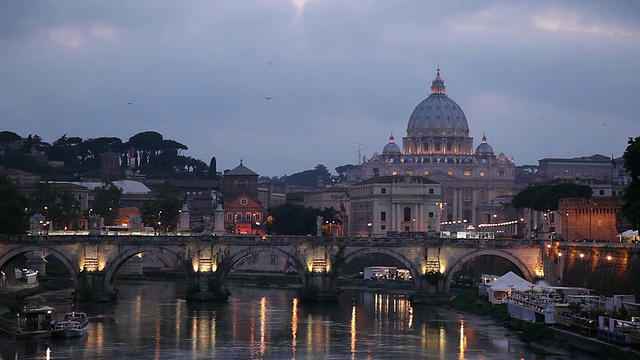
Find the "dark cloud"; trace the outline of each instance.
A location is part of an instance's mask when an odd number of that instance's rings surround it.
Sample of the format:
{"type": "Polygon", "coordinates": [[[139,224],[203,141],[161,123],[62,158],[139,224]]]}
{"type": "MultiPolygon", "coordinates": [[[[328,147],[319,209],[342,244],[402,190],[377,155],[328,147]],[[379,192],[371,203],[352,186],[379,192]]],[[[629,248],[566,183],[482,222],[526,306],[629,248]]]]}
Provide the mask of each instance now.
{"type": "Polygon", "coordinates": [[[0,66],[7,70],[0,75],[0,127],[23,135],[38,134],[50,142],[65,134],[83,137],[116,136],[126,139],[140,131],[154,130],[189,146],[188,155],[206,160],[215,155],[220,169],[234,167],[243,157],[247,166],[266,176],[289,174],[323,163],[329,168],[358,161],[358,142],[369,146],[363,156],[381,150],[392,132],[400,143],[413,107],[428,95],[436,66],[440,63],[448,94],[464,108],[476,146],[484,133],[495,150],[515,157],[517,164],[536,163],[539,158],[591,155],[595,153],[622,155],[627,137],[639,135],[636,114],[640,112],[638,93],[640,42],[639,8],[634,2],[530,2],[300,1],[275,0],[230,2],[111,2],[4,2],[0,14],[0,66]]]}

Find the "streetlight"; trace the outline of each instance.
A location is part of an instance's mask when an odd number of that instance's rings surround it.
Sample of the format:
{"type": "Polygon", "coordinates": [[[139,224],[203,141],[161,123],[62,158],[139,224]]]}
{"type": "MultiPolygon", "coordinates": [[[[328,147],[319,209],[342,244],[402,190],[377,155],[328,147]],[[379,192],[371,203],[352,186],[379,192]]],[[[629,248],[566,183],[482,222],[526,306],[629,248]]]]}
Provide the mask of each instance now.
{"type": "Polygon", "coordinates": [[[368,229],[368,234],[370,238],[372,234],[372,224],[370,221],[367,225],[368,229]]]}
{"type": "Polygon", "coordinates": [[[569,237],[568,224],[569,214],[567,211],[565,218],[566,234],[566,241],[569,241],[569,237]]]}

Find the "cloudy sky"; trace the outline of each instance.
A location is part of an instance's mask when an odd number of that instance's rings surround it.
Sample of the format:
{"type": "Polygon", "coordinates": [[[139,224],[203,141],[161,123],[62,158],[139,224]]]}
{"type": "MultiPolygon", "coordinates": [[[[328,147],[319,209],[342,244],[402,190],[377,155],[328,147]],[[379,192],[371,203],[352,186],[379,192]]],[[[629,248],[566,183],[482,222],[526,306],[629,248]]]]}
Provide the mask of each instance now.
{"type": "Polygon", "coordinates": [[[165,1],[64,1],[1,1],[0,8],[0,128],[23,135],[36,134],[51,143],[64,134],[85,139],[113,135],[125,140],[139,132],[153,130],[190,147],[184,154],[207,161],[216,156],[219,171],[236,166],[242,157],[245,165],[262,175],[279,176],[310,169],[320,162],[333,172],[336,166],[358,163],[358,154],[369,157],[383,148],[392,132],[400,146],[413,108],[427,96],[438,64],[449,96],[463,108],[476,147],[485,133],[494,150],[515,158],[516,165],[537,164],[540,158],[589,156],[595,154],[622,156],[628,137],[640,135],[640,1],[486,1],[322,0],[165,1]]]}

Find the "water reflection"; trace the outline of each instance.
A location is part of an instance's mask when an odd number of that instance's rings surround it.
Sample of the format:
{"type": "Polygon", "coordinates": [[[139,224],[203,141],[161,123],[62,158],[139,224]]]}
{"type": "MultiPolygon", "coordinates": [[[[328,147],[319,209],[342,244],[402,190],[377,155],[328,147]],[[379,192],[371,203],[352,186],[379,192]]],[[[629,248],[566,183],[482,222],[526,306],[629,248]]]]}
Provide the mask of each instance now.
{"type": "Polygon", "coordinates": [[[187,291],[182,284],[166,283],[142,283],[128,286],[120,285],[120,300],[118,304],[94,304],[87,308],[91,321],[89,335],[85,338],[59,342],[0,342],[1,358],[38,359],[99,359],[122,358],[159,359],[298,359],[321,358],[378,359],[502,359],[506,358],[541,359],[572,358],[570,354],[543,356],[531,353],[505,329],[488,320],[469,318],[442,308],[424,306],[413,308],[408,300],[398,295],[345,290],[338,304],[307,304],[298,302],[294,291],[278,289],[240,287],[232,288],[233,298],[226,304],[188,304],[179,298],[187,291]]]}

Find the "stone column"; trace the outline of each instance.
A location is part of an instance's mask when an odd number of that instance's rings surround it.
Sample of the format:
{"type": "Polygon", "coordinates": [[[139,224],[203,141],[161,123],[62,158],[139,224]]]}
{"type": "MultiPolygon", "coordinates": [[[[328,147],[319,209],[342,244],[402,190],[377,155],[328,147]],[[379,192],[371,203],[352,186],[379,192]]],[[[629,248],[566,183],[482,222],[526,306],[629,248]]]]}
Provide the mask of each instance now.
{"type": "Polygon", "coordinates": [[[179,221],[179,226],[178,230],[181,231],[186,231],[190,230],[190,212],[188,208],[186,203],[185,203],[182,208],[180,212],[179,221]]]}
{"type": "Polygon", "coordinates": [[[225,233],[224,224],[224,211],[221,204],[218,204],[218,205],[214,212],[214,227],[213,234],[218,235],[222,235],[225,233]]]}

